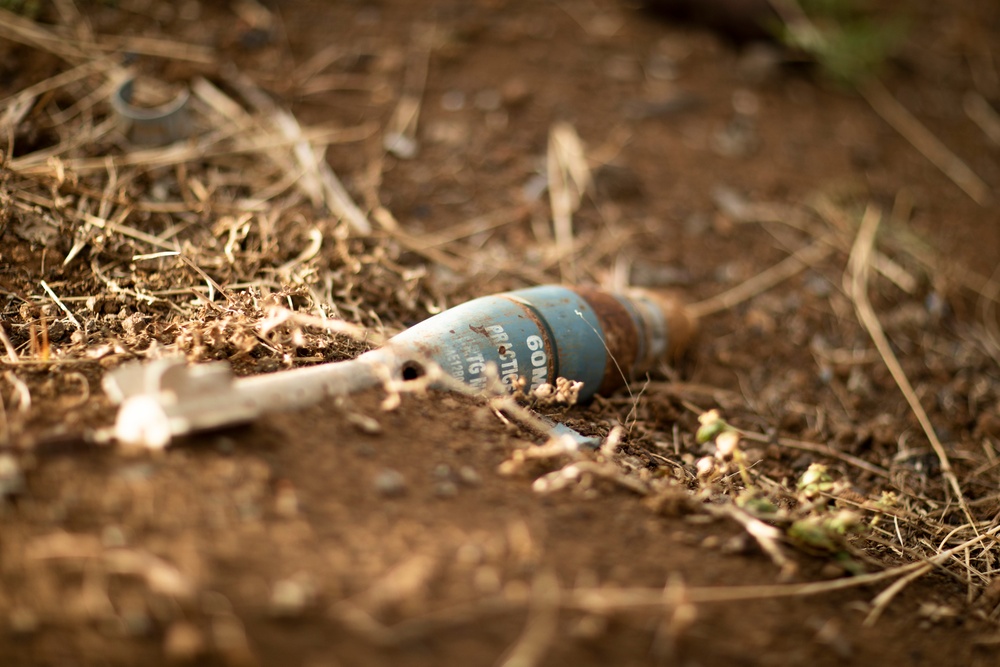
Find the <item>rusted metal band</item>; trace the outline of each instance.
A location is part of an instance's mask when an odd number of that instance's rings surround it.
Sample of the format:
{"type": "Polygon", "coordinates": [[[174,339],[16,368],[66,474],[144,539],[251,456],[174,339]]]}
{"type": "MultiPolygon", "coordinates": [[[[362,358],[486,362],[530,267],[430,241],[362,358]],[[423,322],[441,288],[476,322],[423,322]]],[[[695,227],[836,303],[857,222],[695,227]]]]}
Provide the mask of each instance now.
{"type": "Polygon", "coordinates": [[[633,303],[647,304],[648,311],[655,314],[656,318],[662,321],[664,334],[661,344],[666,348],[651,349],[647,359],[643,364],[647,366],[639,371],[650,369],[662,361],[673,363],[679,361],[691,345],[697,334],[698,324],[696,318],[688,312],[682,297],[676,292],[635,289],[629,291],[627,295],[633,303]]]}
{"type": "Polygon", "coordinates": [[[638,328],[639,314],[629,309],[623,301],[608,293],[589,288],[576,288],[575,291],[583,297],[593,309],[598,319],[607,357],[603,368],[603,378],[597,393],[606,394],[626,384],[636,370],[636,363],[641,357],[643,343],[638,328]]]}

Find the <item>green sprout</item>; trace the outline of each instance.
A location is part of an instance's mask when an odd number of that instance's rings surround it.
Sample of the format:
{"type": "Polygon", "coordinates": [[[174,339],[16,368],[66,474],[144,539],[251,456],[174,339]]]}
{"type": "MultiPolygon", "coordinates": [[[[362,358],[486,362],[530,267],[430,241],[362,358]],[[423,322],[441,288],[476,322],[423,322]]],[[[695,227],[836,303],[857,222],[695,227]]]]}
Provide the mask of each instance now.
{"type": "Polygon", "coordinates": [[[866,16],[859,4],[850,0],[798,0],[798,6],[805,18],[804,25],[789,21],[779,25],[777,31],[779,39],[788,46],[802,51],[815,61],[828,77],[839,84],[852,88],[857,87],[876,74],[888,58],[898,49],[906,33],[905,25],[901,20],[881,21],[866,16]]]}
{"type": "Polygon", "coordinates": [[[759,518],[764,517],[771,517],[777,514],[778,510],[778,506],[770,499],[763,495],[759,490],[752,488],[747,488],[736,497],[735,502],[737,506],[748,511],[751,514],[759,518]]]}
{"type": "Polygon", "coordinates": [[[39,16],[41,8],[41,3],[37,0],[0,0],[0,8],[9,12],[23,16],[30,19],[34,19],[39,16]]]}
{"type": "Polygon", "coordinates": [[[800,494],[808,500],[814,499],[825,493],[830,492],[834,486],[833,478],[828,474],[828,469],[825,465],[813,462],[798,480],[796,487],[800,494]]]}
{"type": "Polygon", "coordinates": [[[696,434],[696,440],[700,445],[715,438],[724,431],[732,428],[721,417],[719,411],[714,409],[702,414],[698,418],[700,426],[696,434]]]}
{"type": "Polygon", "coordinates": [[[788,537],[793,542],[808,550],[822,552],[833,555],[840,564],[849,572],[856,574],[862,570],[861,566],[853,560],[848,549],[848,536],[859,534],[865,530],[865,525],[856,513],[846,510],[842,510],[835,513],[814,514],[793,522],[787,530],[788,537]]]}
{"type": "MultiPolygon", "coordinates": [[[[746,457],[739,446],[741,436],[740,431],[723,420],[718,410],[714,409],[698,416],[700,426],[696,434],[697,443],[704,443],[714,439],[716,446],[715,458],[720,461],[731,459],[736,465],[746,488],[751,488],[753,484],[746,462],[746,457]]],[[[700,475],[708,478],[710,470],[714,471],[716,467],[709,462],[702,465],[704,469],[700,471],[700,475]]]]}

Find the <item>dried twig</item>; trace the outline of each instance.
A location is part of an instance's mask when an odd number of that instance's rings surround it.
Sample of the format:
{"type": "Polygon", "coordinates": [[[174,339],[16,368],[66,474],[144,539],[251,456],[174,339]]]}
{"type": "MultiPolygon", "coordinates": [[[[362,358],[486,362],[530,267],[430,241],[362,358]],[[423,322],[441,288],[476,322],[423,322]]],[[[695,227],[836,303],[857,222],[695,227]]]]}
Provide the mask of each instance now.
{"type": "MultiPolygon", "coordinates": [[[[993,201],[992,189],[939,139],[906,109],[876,77],[872,76],[856,89],[879,116],[905,138],[923,155],[975,201],[985,207],[993,201]]],[[[796,43],[821,51],[829,48],[826,37],[816,26],[796,0],[769,0],[787,29],[794,34],[796,43]]]]}
{"type": "Polygon", "coordinates": [[[434,27],[419,25],[414,29],[402,93],[383,136],[383,149],[402,159],[410,159],[416,156],[419,147],[416,134],[428,72],[431,52],[431,44],[434,38],[434,27]]]}
{"type": "Polygon", "coordinates": [[[374,645],[389,647],[396,646],[420,639],[434,632],[479,621],[486,617],[522,610],[527,602],[498,595],[477,600],[473,602],[451,606],[419,616],[401,621],[391,626],[386,626],[360,607],[349,602],[339,602],[330,609],[330,616],[374,645]]]}
{"type": "Polygon", "coordinates": [[[889,479],[889,472],[885,469],[860,458],[824,445],[790,438],[781,437],[773,439],[766,435],[740,430],[740,434],[747,439],[765,443],[773,441],[780,446],[811,452],[837,459],[882,478],[889,479]]]}
{"type": "Polygon", "coordinates": [[[18,363],[19,359],[18,355],[6,331],[5,325],[0,321],[0,343],[2,343],[7,355],[9,361],[14,364],[18,363]]]}
{"type": "Polygon", "coordinates": [[[985,207],[993,201],[992,189],[956,155],[918,120],[877,80],[872,80],[859,89],[861,93],[875,111],[915,147],[923,155],[947,176],[978,204],[985,207]]]}
{"type": "MultiPolygon", "coordinates": [[[[925,570],[929,566],[941,565],[952,556],[995,536],[1000,530],[999,526],[951,549],[939,553],[928,559],[891,568],[878,572],[827,581],[787,584],[720,587],[688,587],[687,598],[691,603],[710,603],[813,596],[841,590],[866,586],[925,570]]],[[[600,613],[643,608],[659,608],[664,604],[662,590],[653,588],[611,589],[607,588],[575,589],[566,593],[566,607],[600,613]]]]}
{"type": "Polygon", "coordinates": [[[346,335],[358,340],[363,340],[376,344],[382,342],[381,337],[377,332],[373,332],[352,323],[337,319],[313,316],[283,308],[270,308],[267,313],[266,317],[259,322],[258,327],[261,335],[265,335],[278,326],[290,323],[300,326],[317,328],[332,333],[346,335]]]}
{"type": "Polygon", "coordinates": [[[849,271],[844,277],[844,289],[852,297],[859,320],[868,332],[891,374],[921,426],[939,460],[943,474],[956,494],[957,499],[973,529],[975,523],[948,456],[894,352],[867,295],[868,285],[869,258],[874,244],[876,231],[881,220],[881,212],[873,206],[869,206],[865,211],[850,258],[849,271]]]}
{"type": "Polygon", "coordinates": [[[582,142],[575,129],[566,122],[555,123],[550,131],[547,158],[548,185],[557,253],[563,280],[570,283],[576,282],[576,266],[572,257],[574,250],[572,215],[578,208],[584,195],[591,187],[591,177],[582,142]]]}
{"type": "Polygon", "coordinates": [[[43,279],[40,283],[43,289],[56,304],[67,316],[77,329],[82,330],[83,326],[77,318],[59,298],[43,279]]]}
{"type": "Polygon", "coordinates": [[[692,304],[688,308],[689,312],[696,317],[703,317],[729,309],[738,304],[750,299],[792,277],[830,255],[835,249],[830,236],[825,236],[790,255],[780,262],[729,290],[705,300],[692,304]]]}
{"type": "Polygon", "coordinates": [[[781,530],[758,519],[744,510],[733,505],[727,505],[715,506],[707,505],[709,512],[714,515],[729,518],[739,523],[781,570],[781,577],[786,579],[794,574],[796,567],[795,563],[788,558],[782,549],[781,544],[784,535],[781,530]]]}
{"type": "Polygon", "coordinates": [[[502,667],[534,667],[541,663],[550,646],[555,640],[558,627],[558,614],[560,606],[560,586],[556,573],[549,569],[544,569],[536,574],[532,585],[528,616],[524,631],[518,640],[498,663],[502,667]]]}
{"type": "Polygon", "coordinates": [[[963,99],[963,107],[968,117],[976,123],[991,142],[996,146],[1000,146],[1000,115],[980,93],[970,91],[963,99]]]}

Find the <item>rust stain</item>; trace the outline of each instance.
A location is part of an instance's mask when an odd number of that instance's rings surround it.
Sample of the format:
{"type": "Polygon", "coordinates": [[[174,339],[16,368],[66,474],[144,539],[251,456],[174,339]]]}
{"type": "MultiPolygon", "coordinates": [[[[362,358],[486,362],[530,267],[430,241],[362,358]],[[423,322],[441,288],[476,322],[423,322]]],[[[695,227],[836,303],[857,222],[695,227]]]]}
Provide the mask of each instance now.
{"type": "Polygon", "coordinates": [[[680,294],[674,291],[647,290],[641,289],[636,291],[652,301],[659,307],[665,318],[669,347],[665,354],[668,361],[675,363],[681,359],[697,337],[698,333],[698,320],[688,312],[684,300],[680,294]]]}
{"type": "Polygon", "coordinates": [[[609,353],[604,372],[604,378],[597,393],[606,394],[625,384],[635,369],[639,347],[639,333],[631,314],[615,297],[607,293],[587,288],[574,289],[593,309],[604,335],[606,347],[609,353]]]}

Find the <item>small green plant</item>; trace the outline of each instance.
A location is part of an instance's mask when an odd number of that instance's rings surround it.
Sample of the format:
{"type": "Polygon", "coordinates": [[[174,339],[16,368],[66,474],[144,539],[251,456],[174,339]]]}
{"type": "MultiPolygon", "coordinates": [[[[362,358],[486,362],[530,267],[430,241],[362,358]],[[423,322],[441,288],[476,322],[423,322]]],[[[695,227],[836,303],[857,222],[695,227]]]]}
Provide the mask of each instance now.
{"type": "Polygon", "coordinates": [[[698,420],[700,425],[695,438],[700,445],[712,440],[722,432],[732,428],[722,419],[719,410],[714,409],[699,415],[698,420]]]}
{"type": "Polygon", "coordinates": [[[37,0],[0,0],[0,9],[23,16],[30,19],[36,19],[40,13],[41,7],[41,3],[37,0]]]}
{"type": "Polygon", "coordinates": [[[871,18],[855,0],[797,0],[783,0],[788,8],[802,11],[788,11],[777,31],[782,43],[805,53],[816,62],[825,74],[837,83],[850,87],[858,86],[877,73],[884,63],[901,44],[906,32],[904,23],[899,18],[887,21],[871,18]]]}
{"type": "Polygon", "coordinates": [[[864,570],[853,554],[852,539],[865,534],[875,526],[883,508],[891,508],[895,502],[894,496],[884,494],[875,507],[875,518],[865,524],[863,514],[837,506],[836,499],[846,488],[846,483],[835,479],[826,465],[814,463],[795,481],[794,489],[774,492],[781,487],[773,481],[766,485],[751,469],[746,454],[741,447],[742,432],[724,420],[718,409],[700,414],[696,440],[700,443],[715,442],[715,453],[698,459],[695,466],[698,480],[704,488],[728,494],[735,505],[751,517],[772,527],[775,537],[755,536],[766,549],[779,549],[775,540],[780,539],[805,552],[830,558],[846,571],[857,575],[864,570]],[[737,474],[742,486],[732,483],[737,474]]]}
{"type": "Polygon", "coordinates": [[[805,500],[812,500],[820,496],[821,494],[830,492],[834,486],[832,477],[829,474],[826,466],[818,463],[812,463],[799,479],[797,483],[797,490],[803,496],[805,500]]]}

